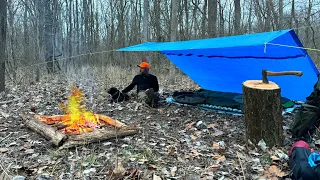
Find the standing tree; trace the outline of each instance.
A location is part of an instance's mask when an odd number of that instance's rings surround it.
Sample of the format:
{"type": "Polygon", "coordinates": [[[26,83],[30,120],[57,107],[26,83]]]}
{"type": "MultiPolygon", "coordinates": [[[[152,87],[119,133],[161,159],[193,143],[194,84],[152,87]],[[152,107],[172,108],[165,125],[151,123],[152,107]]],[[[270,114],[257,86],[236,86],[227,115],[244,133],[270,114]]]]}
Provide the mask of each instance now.
{"type": "Polygon", "coordinates": [[[279,7],[278,11],[279,15],[278,17],[278,21],[279,25],[278,28],[281,29],[283,28],[283,0],[278,0],[278,9],[279,7]]]}
{"type": "Polygon", "coordinates": [[[234,27],[235,31],[234,32],[236,35],[241,33],[240,27],[241,15],[241,11],[240,0],[234,0],[235,9],[234,16],[234,27]]]}
{"type": "Polygon", "coordinates": [[[207,27],[208,29],[209,37],[216,37],[217,21],[217,1],[211,1],[209,0],[208,3],[208,27],[207,27]]]}
{"type": "Polygon", "coordinates": [[[155,32],[157,40],[158,41],[160,42],[162,38],[161,37],[161,26],[160,17],[161,19],[160,10],[160,0],[156,0],[158,1],[154,1],[154,8],[155,16],[154,14],[155,19],[154,17],[155,21],[154,20],[155,24],[155,32]]]}
{"type": "Polygon", "coordinates": [[[0,0],[0,92],[4,91],[5,89],[5,67],[6,57],[5,53],[6,45],[6,33],[7,7],[7,1],[5,0],[0,0]]]}
{"type": "Polygon", "coordinates": [[[171,3],[171,15],[170,32],[170,41],[176,41],[177,39],[177,34],[178,18],[178,13],[179,5],[180,1],[176,0],[172,0],[171,3]]]}
{"type": "Polygon", "coordinates": [[[146,42],[148,41],[148,25],[149,9],[149,2],[148,0],[144,0],[143,13],[143,41],[146,42]]]}

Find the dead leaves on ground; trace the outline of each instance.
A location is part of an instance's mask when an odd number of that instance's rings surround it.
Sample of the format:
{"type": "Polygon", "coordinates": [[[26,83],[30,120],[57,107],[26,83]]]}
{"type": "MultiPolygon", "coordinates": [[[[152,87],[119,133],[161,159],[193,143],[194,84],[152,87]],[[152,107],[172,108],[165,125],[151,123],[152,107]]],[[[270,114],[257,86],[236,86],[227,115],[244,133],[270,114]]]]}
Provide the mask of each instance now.
{"type": "Polygon", "coordinates": [[[274,165],[273,165],[269,167],[260,178],[272,179],[277,180],[279,178],[286,176],[287,174],[281,170],[278,166],[274,165]]]}

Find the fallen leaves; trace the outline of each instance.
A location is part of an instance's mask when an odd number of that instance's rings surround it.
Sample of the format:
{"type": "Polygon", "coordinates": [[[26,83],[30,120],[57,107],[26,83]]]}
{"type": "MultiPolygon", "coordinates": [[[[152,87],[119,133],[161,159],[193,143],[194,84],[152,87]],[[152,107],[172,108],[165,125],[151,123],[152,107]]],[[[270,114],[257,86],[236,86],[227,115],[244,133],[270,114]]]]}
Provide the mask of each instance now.
{"type": "Polygon", "coordinates": [[[219,136],[220,136],[224,134],[224,132],[216,128],[212,127],[212,128],[214,131],[214,133],[212,133],[212,136],[216,136],[214,137],[219,136]]]}
{"type": "Polygon", "coordinates": [[[152,179],[153,180],[163,180],[161,178],[154,173],[152,179]]]}
{"type": "Polygon", "coordinates": [[[223,155],[216,154],[212,154],[211,157],[218,160],[218,163],[223,162],[227,161],[226,160],[226,157],[223,155]]]}
{"type": "Polygon", "coordinates": [[[212,128],[216,126],[216,123],[212,123],[214,124],[210,124],[206,127],[209,129],[212,128]]]}
{"type": "Polygon", "coordinates": [[[123,176],[124,175],[126,171],[121,162],[120,160],[117,164],[117,165],[113,171],[114,175],[114,176],[119,177],[123,176]]]}
{"type": "Polygon", "coordinates": [[[274,165],[271,166],[265,171],[263,176],[261,176],[261,178],[265,178],[270,179],[268,178],[282,177],[286,176],[286,173],[284,172],[278,167],[274,165]]]}
{"type": "Polygon", "coordinates": [[[0,148],[0,152],[3,153],[7,152],[8,151],[10,150],[7,148],[0,148]]]}
{"type": "Polygon", "coordinates": [[[191,150],[192,154],[190,155],[193,157],[197,157],[201,155],[198,151],[194,150],[191,150]]]}
{"type": "Polygon", "coordinates": [[[192,129],[194,124],[196,123],[194,122],[187,124],[185,130],[189,130],[192,129]]]}
{"type": "MultiPolygon", "coordinates": [[[[239,163],[239,158],[247,176],[254,174],[259,177],[265,170],[261,150],[246,146],[247,143],[243,140],[244,125],[242,118],[230,115],[221,115],[211,111],[203,111],[194,107],[168,106],[164,105],[157,109],[146,109],[140,104],[133,101],[116,104],[110,104],[105,101],[106,97],[101,95],[98,102],[94,102],[96,109],[118,119],[125,120],[129,123],[139,124],[142,133],[131,139],[122,138],[115,141],[103,142],[86,146],[86,151],[80,147],[74,150],[67,150],[63,153],[55,154],[43,150],[48,149],[53,150],[46,143],[47,141],[25,129],[19,120],[14,118],[18,113],[34,111],[41,115],[60,114],[54,102],[59,102],[65,95],[66,84],[59,81],[55,82],[48,83],[30,87],[28,92],[16,90],[13,95],[21,98],[21,103],[14,103],[6,107],[0,107],[0,118],[3,122],[0,126],[0,138],[1,143],[0,153],[11,163],[10,156],[19,158],[28,163],[16,162],[17,166],[10,166],[20,170],[26,165],[40,169],[33,174],[49,172],[73,174],[75,179],[84,174],[88,174],[99,177],[110,176],[115,173],[123,174],[123,178],[141,179],[143,173],[148,172],[149,178],[154,180],[169,179],[180,179],[186,174],[194,175],[192,179],[235,179],[234,175],[242,177],[242,170],[239,163]],[[72,152],[75,163],[74,167],[67,163],[52,163],[59,158],[63,159],[72,152]],[[114,168],[116,147],[120,152],[116,155],[126,160],[114,168]],[[78,156],[89,157],[92,153],[96,158],[85,163],[78,159],[78,156]],[[49,154],[52,159],[50,163],[41,156],[49,154]],[[143,150],[142,146],[151,149],[150,152],[143,150]],[[138,169],[129,169],[124,167],[134,167],[138,169]],[[5,138],[11,132],[15,132],[5,138]]],[[[284,152],[272,152],[271,154],[265,153],[270,158],[278,163],[282,171],[273,167],[266,170],[266,177],[279,176],[288,171],[288,167],[283,168],[286,157],[284,152]]],[[[91,97],[94,92],[86,94],[91,97]]],[[[271,148],[266,151],[271,151],[271,148]]]]}
{"type": "Polygon", "coordinates": [[[215,143],[217,142],[213,143],[212,148],[215,150],[225,150],[225,145],[223,141],[219,141],[221,142],[215,143]]]}

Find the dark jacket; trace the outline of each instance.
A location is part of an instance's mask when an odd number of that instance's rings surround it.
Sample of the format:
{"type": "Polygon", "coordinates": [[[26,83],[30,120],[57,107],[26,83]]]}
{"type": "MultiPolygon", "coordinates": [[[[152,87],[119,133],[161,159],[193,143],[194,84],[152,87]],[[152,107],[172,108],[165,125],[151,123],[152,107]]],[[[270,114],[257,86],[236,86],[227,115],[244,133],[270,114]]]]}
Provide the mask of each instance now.
{"type": "Polygon", "coordinates": [[[137,74],[133,79],[133,80],[129,86],[125,88],[125,89],[121,92],[126,93],[130,91],[137,85],[137,93],[141,91],[144,91],[148,89],[153,88],[155,93],[159,91],[159,86],[158,82],[157,77],[151,74],[146,75],[144,74],[137,74]]]}

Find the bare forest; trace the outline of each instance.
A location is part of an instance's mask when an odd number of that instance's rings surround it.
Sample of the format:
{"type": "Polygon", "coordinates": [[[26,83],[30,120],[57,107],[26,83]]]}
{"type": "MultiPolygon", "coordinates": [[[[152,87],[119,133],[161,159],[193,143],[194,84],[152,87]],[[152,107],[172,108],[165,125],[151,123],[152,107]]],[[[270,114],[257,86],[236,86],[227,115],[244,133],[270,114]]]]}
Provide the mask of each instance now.
{"type": "MultiPolygon", "coordinates": [[[[145,56],[151,66],[151,72],[159,77],[160,91],[163,97],[176,90],[192,90],[199,87],[159,52],[116,52],[117,49],[145,42],[163,42],[199,39],[265,32],[287,29],[294,29],[316,65],[320,65],[320,0],[0,0],[0,180],[17,176],[45,179],[111,179],[115,169],[123,172],[124,179],[151,179],[155,180],[169,178],[178,179],[255,179],[259,177],[278,178],[287,176],[291,169],[278,157],[276,166],[271,166],[275,154],[286,153],[293,140],[286,137],[285,146],[265,151],[246,146],[242,137],[244,129],[242,118],[226,115],[219,115],[189,107],[182,107],[166,104],[157,109],[142,109],[136,102],[113,104],[107,102],[107,89],[114,86],[121,89],[128,85],[138,71],[137,66],[145,56]],[[58,102],[66,100],[70,83],[79,83],[85,94],[87,107],[98,113],[107,115],[126,123],[139,126],[141,131],[138,135],[81,146],[75,149],[59,149],[52,147],[48,141],[25,127],[22,116],[32,113],[46,115],[62,114],[58,102]],[[226,144],[220,148],[221,142],[226,144]]],[[[294,115],[288,115],[285,122],[292,120],[294,115]]]]}
{"type": "MultiPolygon", "coordinates": [[[[99,73],[106,72],[106,68],[110,66],[118,66],[124,73],[126,68],[140,61],[142,54],[115,53],[115,49],[148,41],[156,41],[161,42],[208,38],[277,30],[293,28],[303,42],[304,47],[319,49],[319,25],[320,15],[319,10],[320,2],[316,0],[270,0],[264,1],[242,0],[229,0],[215,1],[195,0],[189,1],[185,0],[169,1],[161,0],[157,1],[129,0],[110,1],[104,0],[78,0],[62,1],[58,0],[40,1],[7,0],[7,28],[2,33],[2,43],[6,43],[6,52],[1,61],[5,61],[6,66],[5,70],[6,80],[18,84],[28,83],[39,80],[43,75],[57,72],[72,73],[80,67],[86,67],[97,70],[99,73]]],[[[171,70],[168,61],[158,54],[146,54],[157,71],[165,73],[171,70]]],[[[320,54],[314,51],[309,51],[316,63],[320,54]]]]}

